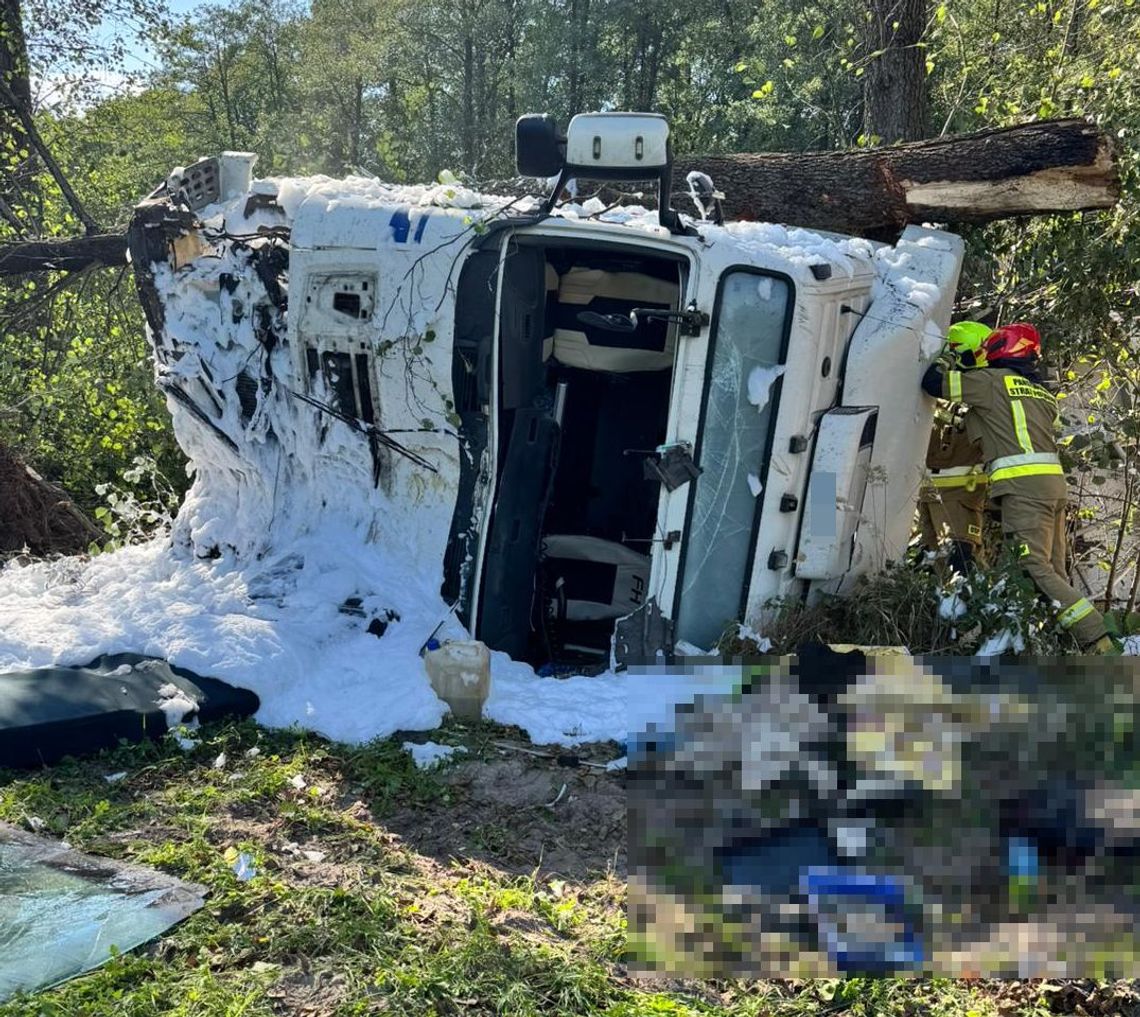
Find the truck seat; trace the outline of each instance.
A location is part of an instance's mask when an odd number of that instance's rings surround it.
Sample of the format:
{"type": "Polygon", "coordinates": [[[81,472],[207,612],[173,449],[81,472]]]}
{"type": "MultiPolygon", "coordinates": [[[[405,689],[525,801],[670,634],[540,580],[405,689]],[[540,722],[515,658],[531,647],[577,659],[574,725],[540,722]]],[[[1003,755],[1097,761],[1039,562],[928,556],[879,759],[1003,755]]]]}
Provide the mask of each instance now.
{"type": "Polygon", "coordinates": [[[634,272],[613,272],[593,268],[573,267],[560,277],[552,349],[554,359],[567,366],[596,371],[625,372],[666,370],[672,367],[676,340],[676,325],[660,320],[642,320],[636,332],[622,332],[588,326],[578,321],[576,316],[584,310],[605,314],[627,314],[636,307],[677,308],[679,283],[634,272]]]}
{"type": "Polygon", "coordinates": [[[583,622],[619,619],[640,607],[645,603],[650,569],[650,558],[615,542],[583,535],[548,535],[543,538],[544,562],[547,594],[565,606],[562,612],[566,621],[583,622]]]}

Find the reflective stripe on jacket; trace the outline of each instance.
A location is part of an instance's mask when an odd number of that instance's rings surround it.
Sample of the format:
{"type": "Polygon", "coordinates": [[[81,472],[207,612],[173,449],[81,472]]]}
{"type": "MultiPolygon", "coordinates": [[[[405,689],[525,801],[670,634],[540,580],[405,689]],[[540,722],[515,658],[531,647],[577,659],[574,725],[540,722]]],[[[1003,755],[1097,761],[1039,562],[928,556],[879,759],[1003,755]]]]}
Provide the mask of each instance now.
{"type": "Polygon", "coordinates": [[[980,465],[975,466],[953,467],[939,470],[931,470],[929,476],[930,483],[937,488],[955,488],[964,487],[971,490],[988,483],[989,478],[980,465]]]}

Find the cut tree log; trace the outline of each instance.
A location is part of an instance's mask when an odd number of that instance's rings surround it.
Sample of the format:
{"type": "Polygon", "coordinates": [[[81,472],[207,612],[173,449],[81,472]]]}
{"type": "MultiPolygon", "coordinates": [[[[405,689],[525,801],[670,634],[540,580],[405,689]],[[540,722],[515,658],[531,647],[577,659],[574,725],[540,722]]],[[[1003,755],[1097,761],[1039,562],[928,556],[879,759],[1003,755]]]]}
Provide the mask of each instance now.
{"type": "MultiPolygon", "coordinates": [[[[852,235],[884,236],[912,222],[981,223],[1024,216],[1111,208],[1120,198],[1119,170],[1113,140],[1097,126],[1083,120],[1069,119],[1034,123],[877,149],[831,152],[681,156],[675,160],[674,179],[679,185],[691,169],[706,172],[725,195],[726,218],[778,222],[852,235]]],[[[0,243],[0,276],[47,270],[73,270],[93,265],[126,265],[126,236],[112,234],[77,238],[0,243]]],[[[483,184],[486,192],[521,196],[542,190],[535,180],[518,178],[483,184]]],[[[601,182],[596,188],[604,199],[618,200],[621,192],[601,182]]],[[[588,180],[580,180],[579,195],[595,190],[588,180]]],[[[674,193],[674,203],[685,209],[685,191],[674,193]]]]}
{"type": "Polygon", "coordinates": [[[675,182],[683,181],[689,170],[698,169],[710,175],[718,189],[727,195],[724,203],[726,218],[780,222],[856,235],[870,235],[901,228],[911,222],[980,223],[1022,216],[1111,208],[1120,198],[1119,172],[1113,140],[1099,128],[1081,119],[1040,122],[872,150],[825,153],[688,156],[675,159],[675,182]]]}

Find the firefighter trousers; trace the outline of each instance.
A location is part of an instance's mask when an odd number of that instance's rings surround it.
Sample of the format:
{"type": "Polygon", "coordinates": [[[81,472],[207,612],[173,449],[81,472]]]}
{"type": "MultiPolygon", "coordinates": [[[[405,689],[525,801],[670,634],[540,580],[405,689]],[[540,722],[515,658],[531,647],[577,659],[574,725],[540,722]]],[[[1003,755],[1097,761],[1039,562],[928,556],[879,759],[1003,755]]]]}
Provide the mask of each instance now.
{"type": "Polygon", "coordinates": [[[980,547],[982,540],[983,515],[986,499],[986,488],[982,484],[972,490],[965,487],[936,489],[932,487],[923,490],[919,502],[919,524],[923,546],[931,550],[936,550],[943,539],[965,542],[980,547]]]}
{"type": "Polygon", "coordinates": [[[1044,499],[1011,493],[1002,495],[999,502],[1004,540],[1018,550],[1023,568],[1044,596],[1055,606],[1059,625],[1071,632],[1082,646],[1090,645],[1106,634],[1105,620],[1091,602],[1072,587],[1067,578],[1065,526],[1067,499],[1044,499]]]}

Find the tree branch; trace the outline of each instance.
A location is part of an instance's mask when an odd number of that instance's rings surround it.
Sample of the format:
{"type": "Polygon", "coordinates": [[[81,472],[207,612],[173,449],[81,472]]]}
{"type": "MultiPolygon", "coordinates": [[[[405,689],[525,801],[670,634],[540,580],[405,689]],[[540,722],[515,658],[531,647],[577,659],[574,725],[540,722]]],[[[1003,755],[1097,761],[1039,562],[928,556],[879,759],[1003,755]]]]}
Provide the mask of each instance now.
{"type": "MultiPolygon", "coordinates": [[[[725,211],[728,218],[778,222],[854,235],[877,236],[896,231],[909,222],[981,223],[1023,216],[1111,208],[1120,198],[1119,171],[1111,138],[1095,126],[1080,119],[1042,122],[872,150],[793,154],[749,154],[677,157],[674,177],[681,181],[692,168],[711,174],[718,188],[726,193],[725,211]]],[[[126,265],[126,237],[117,233],[94,236],[0,244],[0,276],[47,270],[73,270],[93,265],[113,266],[126,265]]],[[[521,179],[484,183],[487,193],[521,196],[538,192],[536,181],[521,179]]],[[[607,204],[622,197],[613,184],[604,182],[598,193],[607,204]]],[[[587,193],[590,181],[579,180],[579,193],[587,193]]]]}
{"type": "Polygon", "coordinates": [[[127,264],[127,246],[125,234],[102,234],[82,237],[28,241],[15,243],[0,243],[0,277],[49,270],[72,271],[92,266],[118,266],[127,264]]]}
{"type": "Polygon", "coordinates": [[[83,225],[88,236],[98,235],[99,227],[90,216],[68,181],[61,168],[39,133],[29,109],[19,101],[6,82],[0,79],[0,96],[20,121],[31,143],[44,162],[76,216],[83,225]]]}

